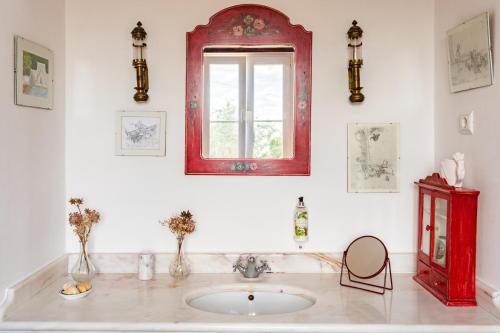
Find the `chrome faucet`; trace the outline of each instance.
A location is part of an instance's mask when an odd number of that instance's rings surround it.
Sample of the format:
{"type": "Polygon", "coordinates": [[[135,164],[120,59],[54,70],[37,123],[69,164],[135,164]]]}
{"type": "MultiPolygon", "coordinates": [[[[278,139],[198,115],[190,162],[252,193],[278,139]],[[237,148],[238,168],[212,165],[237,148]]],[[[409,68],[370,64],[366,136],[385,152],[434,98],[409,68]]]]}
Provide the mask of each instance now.
{"type": "Polygon", "coordinates": [[[262,272],[271,270],[271,269],[265,260],[260,260],[261,266],[257,266],[257,260],[255,256],[248,256],[246,265],[242,264],[242,259],[240,255],[237,262],[233,266],[233,272],[239,271],[245,278],[257,278],[262,272]]]}

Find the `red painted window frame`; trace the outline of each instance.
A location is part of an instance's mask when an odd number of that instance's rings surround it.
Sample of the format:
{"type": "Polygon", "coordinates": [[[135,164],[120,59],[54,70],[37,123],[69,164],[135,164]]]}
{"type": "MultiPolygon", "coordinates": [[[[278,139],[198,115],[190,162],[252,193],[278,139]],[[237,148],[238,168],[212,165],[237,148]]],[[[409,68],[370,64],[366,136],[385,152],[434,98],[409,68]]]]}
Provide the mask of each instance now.
{"type": "Polygon", "coordinates": [[[308,31],[301,25],[292,25],[289,18],[281,12],[269,7],[260,5],[238,5],[221,10],[211,17],[208,24],[196,26],[194,30],[187,33],[186,79],[185,170],[185,175],[253,175],[268,176],[273,175],[306,176],[310,175],[311,100],[312,48],[312,32],[308,31]],[[235,46],[251,46],[274,45],[293,47],[295,51],[295,76],[293,113],[294,111],[294,134],[293,157],[288,159],[207,159],[202,157],[202,119],[204,103],[203,92],[203,51],[205,47],[214,45],[235,46]],[[249,33],[244,27],[250,26],[249,33]],[[254,23],[247,24],[252,18],[254,23]],[[246,20],[248,15],[251,19],[246,20]],[[259,19],[259,24],[255,23],[259,19]]]}

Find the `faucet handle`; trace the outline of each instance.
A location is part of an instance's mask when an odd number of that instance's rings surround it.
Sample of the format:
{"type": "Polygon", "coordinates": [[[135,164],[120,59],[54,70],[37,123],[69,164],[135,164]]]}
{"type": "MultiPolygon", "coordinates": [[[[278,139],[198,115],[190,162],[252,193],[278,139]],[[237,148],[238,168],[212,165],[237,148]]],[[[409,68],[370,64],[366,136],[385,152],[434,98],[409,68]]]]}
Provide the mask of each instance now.
{"type": "Polygon", "coordinates": [[[241,257],[238,257],[237,261],[233,264],[233,272],[236,272],[241,265],[241,257]]]}
{"type": "Polygon", "coordinates": [[[240,271],[238,272],[242,272],[240,273],[246,272],[248,266],[246,266],[242,264],[242,260],[241,256],[240,256],[235,263],[234,265],[233,263],[233,272],[240,271]]]}

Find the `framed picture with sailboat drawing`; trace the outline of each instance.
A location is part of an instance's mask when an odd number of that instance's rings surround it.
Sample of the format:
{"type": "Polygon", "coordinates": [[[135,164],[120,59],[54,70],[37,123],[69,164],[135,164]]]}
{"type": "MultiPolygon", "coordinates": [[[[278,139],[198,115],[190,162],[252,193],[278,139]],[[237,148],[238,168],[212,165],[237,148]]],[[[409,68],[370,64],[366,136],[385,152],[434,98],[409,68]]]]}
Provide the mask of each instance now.
{"type": "Polygon", "coordinates": [[[116,115],[116,126],[115,133],[116,155],[123,156],[165,156],[166,122],[166,113],[163,111],[118,111],[116,115]]]}

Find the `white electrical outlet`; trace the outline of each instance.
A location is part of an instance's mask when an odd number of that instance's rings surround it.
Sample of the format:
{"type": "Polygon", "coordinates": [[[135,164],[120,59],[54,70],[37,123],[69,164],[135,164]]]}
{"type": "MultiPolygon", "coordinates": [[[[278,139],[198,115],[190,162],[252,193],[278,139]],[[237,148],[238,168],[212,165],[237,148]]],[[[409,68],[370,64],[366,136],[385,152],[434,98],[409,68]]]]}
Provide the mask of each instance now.
{"type": "Polygon", "coordinates": [[[468,114],[463,114],[459,116],[459,131],[461,134],[468,135],[472,135],[474,131],[474,113],[473,111],[468,114]]]}

